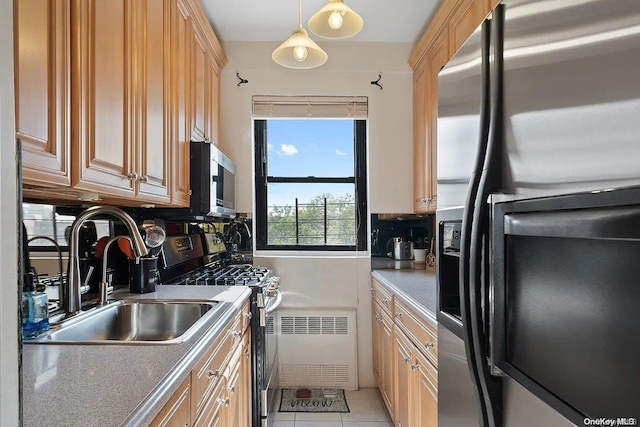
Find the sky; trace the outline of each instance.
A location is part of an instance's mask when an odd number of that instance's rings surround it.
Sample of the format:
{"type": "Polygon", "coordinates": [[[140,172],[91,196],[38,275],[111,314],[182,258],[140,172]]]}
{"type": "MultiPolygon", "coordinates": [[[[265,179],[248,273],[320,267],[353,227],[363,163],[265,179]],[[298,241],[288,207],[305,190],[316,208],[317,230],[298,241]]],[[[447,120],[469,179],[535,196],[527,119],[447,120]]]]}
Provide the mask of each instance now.
{"type": "MultiPolygon", "coordinates": [[[[282,177],[305,177],[309,176],[326,177],[350,177],[354,175],[354,120],[341,120],[316,119],[298,120],[267,120],[267,153],[268,175],[282,177]]],[[[332,192],[342,195],[355,192],[353,184],[269,184],[268,195],[268,205],[293,204],[296,196],[303,203],[318,194],[332,192]]]]}

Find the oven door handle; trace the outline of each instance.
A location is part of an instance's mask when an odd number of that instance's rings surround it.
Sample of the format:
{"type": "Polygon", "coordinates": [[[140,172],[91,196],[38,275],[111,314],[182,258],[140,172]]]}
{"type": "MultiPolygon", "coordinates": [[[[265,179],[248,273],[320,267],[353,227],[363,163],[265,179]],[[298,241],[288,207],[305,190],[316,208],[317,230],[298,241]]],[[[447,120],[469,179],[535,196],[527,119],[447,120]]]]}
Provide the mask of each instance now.
{"type": "Polygon", "coordinates": [[[283,297],[281,291],[276,289],[275,294],[275,301],[274,303],[269,305],[266,309],[266,313],[267,315],[271,313],[277,309],[282,302],[283,297]]]}

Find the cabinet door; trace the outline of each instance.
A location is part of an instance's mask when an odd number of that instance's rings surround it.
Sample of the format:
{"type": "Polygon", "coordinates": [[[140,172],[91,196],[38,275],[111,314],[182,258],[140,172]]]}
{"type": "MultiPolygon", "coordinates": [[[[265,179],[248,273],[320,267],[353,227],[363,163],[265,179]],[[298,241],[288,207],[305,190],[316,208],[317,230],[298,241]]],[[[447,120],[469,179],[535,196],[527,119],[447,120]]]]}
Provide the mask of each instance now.
{"type": "Polygon", "coordinates": [[[171,19],[171,79],[172,95],[171,99],[173,122],[171,149],[171,204],[177,206],[189,206],[190,198],[190,170],[189,165],[190,155],[191,122],[190,61],[191,33],[192,29],[190,16],[184,0],[178,0],[172,4],[171,19]]]}
{"type": "Polygon", "coordinates": [[[188,378],[180,385],[178,389],[165,405],[159,414],[154,418],[149,427],[182,427],[191,425],[190,392],[190,377],[186,377],[188,378]]]}
{"type": "Polygon", "coordinates": [[[398,327],[394,325],[394,350],[395,354],[394,375],[394,400],[395,398],[394,421],[396,427],[410,427],[410,409],[411,405],[410,396],[411,395],[412,359],[411,349],[413,347],[404,334],[398,327]]]}
{"type": "Polygon", "coordinates": [[[430,190],[430,185],[427,178],[431,175],[430,166],[429,153],[427,150],[427,118],[426,114],[427,90],[427,81],[428,77],[427,66],[428,60],[424,59],[417,67],[414,72],[413,89],[413,111],[414,119],[413,123],[414,135],[413,155],[414,163],[414,211],[418,213],[428,212],[429,208],[428,190],[430,190]]]}
{"type": "Polygon", "coordinates": [[[17,136],[22,142],[23,179],[26,184],[36,184],[69,186],[71,182],[70,177],[69,87],[70,35],[70,5],[68,0],[14,0],[15,44],[15,88],[16,126],[17,136]]]}
{"type": "Polygon", "coordinates": [[[223,378],[218,384],[204,406],[200,415],[194,423],[194,427],[228,427],[231,425],[227,423],[227,416],[228,412],[229,400],[226,395],[226,382],[223,378]]]}
{"type": "Polygon", "coordinates": [[[192,107],[193,111],[192,122],[192,139],[201,141],[209,138],[205,131],[205,98],[207,87],[207,81],[209,76],[207,76],[208,63],[207,58],[207,50],[205,46],[204,38],[194,26],[191,33],[192,37],[191,43],[192,55],[191,71],[192,75],[192,107]]]}
{"type": "Polygon", "coordinates": [[[372,347],[373,367],[373,371],[380,388],[382,389],[381,362],[381,336],[382,326],[381,309],[374,299],[372,302],[372,347]]]}
{"type": "Polygon", "coordinates": [[[170,115],[169,94],[169,65],[170,51],[169,40],[171,0],[145,0],[134,3],[141,8],[142,19],[139,43],[141,47],[139,54],[139,69],[135,76],[139,77],[141,96],[141,108],[138,112],[141,125],[137,137],[139,142],[136,144],[138,184],[138,199],[166,203],[170,202],[169,191],[169,148],[170,134],[169,119],[170,115]]]}
{"type": "Polygon", "coordinates": [[[390,317],[385,312],[381,312],[382,325],[381,338],[381,361],[380,372],[382,379],[381,394],[393,420],[394,418],[394,397],[393,392],[394,376],[394,352],[393,323],[390,317]]]}
{"type": "Polygon", "coordinates": [[[449,40],[450,46],[449,50],[452,57],[457,51],[471,35],[476,28],[480,25],[485,16],[488,12],[487,7],[487,0],[464,0],[459,2],[458,6],[449,20],[449,40]]]}
{"type": "Polygon", "coordinates": [[[437,427],[438,423],[437,396],[437,372],[435,368],[420,352],[414,349],[413,356],[415,363],[412,367],[413,373],[412,395],[410,400],[414,406],[412,410],[413,420],[411,426],[432,427],[437,427]]]}
{"type": "Polygon", "coordinates": [[[134,89],[132,79],[132,50],[135,45],[133,37],[132,2],[125,0],[72,0],[72,94],[73,98],[72,125],[75,131],[72,135],[72,185],[78,189],[92,191],[107,195],[133,197],[135,184],[132,151],[133,132],[132,111],[134,89]]]}
{"type": "Polygon", "coordinates": [[[219,107],[220,103],[220,76],[215,61],[212,57],[209,57],[208,63],[207,76],[208,87],[206,91],[207,98],[206,113],[206,131],[207,129],[206,137],[216,145],[219,145],[219,117],[220,111],[219,107]]]}

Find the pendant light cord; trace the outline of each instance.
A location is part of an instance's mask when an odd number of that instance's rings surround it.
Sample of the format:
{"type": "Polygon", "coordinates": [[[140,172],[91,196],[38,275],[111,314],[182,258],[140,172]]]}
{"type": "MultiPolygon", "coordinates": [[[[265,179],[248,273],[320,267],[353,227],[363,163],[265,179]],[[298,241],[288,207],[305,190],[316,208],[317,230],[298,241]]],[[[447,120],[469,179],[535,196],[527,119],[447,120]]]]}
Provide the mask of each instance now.
{"type": "Polygon", "coordinates": [[[299,0],[299,28],[302,28],[302,8],[301,6],[302,0],[299,0]]]}

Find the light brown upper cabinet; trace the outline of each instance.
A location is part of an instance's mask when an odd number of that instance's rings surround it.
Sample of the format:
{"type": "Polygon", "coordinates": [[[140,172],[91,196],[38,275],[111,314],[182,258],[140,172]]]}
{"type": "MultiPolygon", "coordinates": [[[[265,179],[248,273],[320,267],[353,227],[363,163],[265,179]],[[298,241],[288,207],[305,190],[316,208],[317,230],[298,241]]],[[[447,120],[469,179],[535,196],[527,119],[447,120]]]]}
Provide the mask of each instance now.
{"type": "Polygon", "coordinates": [[[17,136],[22,142],[22,154],[23,176],[25,185],[70,185],[70,114],[69,81],[70,63],[70,0],[14,0],[15,33],[20,35],[14,39],[16,108],[16,126],[17,136]]]}
{"type": "Polygon", "coordinates": [[[171,84],[172,92],[173,130],[172,135],[173,139],[172,150],[172,182],[171,191],[172,204],[178,206],[188,206],[190,197],[189,156],[191,133],[191,79],[190,75],[191,65],[191,41],[192,35],[191,15],[184,0],[178,0],[172,5],[171,16],[171,31],[172,51],[171,60],[172,80],[171,84]]]}
{"type": "Polygon", "coordinates": [[[409,59],[409,63],[414,71],[413,103],[414,107],[414,212],[419,213],[433,213],[437,208],[437,136],[438,98],[438,73],[479,25],[492,8],[497,4],[499,0],[444,0],[424,34],[416,46],[409,59]]]}
{"type": "Polygon", "coordinates": [[[135,169],[133,144],[136,143],[134,125],[135,92],[134,79],[134,25],[133,2],[125,0],[73,0],[72,5],[72,123],[72,161],[73,165],[72,186],[80,190],[120,197],[133,197],[138,176],[135,169]]]}
{"type": "Polygon", "coordinates": [[[197,0],[15,0],[16,112],[17,135],[23,142],[23,164],[25,193],[30,197],[52,200],[59,198],[70,200],[82,198],[84,193],[91,193],[108,202],[131,205],[189,206],[189,142],[194,134],[209,139],[218,128],[219,95],[219,74],[227,60],[197,0]]]}
{"type": "Polygon", "coordinates": [[[211,55],[208,59],[207,75],[208,77],[208,88],[206,92],[208,96],[206,100],[207,102],[205,111],[206,111],[205,117],[207,122],[206,135],[207,139],[211,141],[217,146],[219,143],[219,126],[220,104],[220,71],[216,64],[215,60],[211,55]]]}

